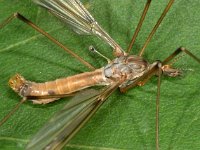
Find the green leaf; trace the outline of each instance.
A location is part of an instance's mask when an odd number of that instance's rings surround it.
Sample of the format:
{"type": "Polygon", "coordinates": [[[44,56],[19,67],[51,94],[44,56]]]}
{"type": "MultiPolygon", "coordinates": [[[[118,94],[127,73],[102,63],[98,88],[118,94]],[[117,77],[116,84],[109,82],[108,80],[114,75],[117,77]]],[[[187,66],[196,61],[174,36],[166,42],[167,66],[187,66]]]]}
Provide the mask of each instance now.
{"type": "MultiPolygon", "coordinates": [[[[153,77],[145,86],[132,89],[124,94],[116,91],[88,123],[71,141],[66,147],[66,149],[82,149],[86,150],[90,149],[103,150],[111,149],[115,150],[122,149],[150,150],[155,149],[155,106],[157,78],[153,77]]],[[[28,80],[39,82],[43,82],[87,71],[88,69],[61,49],[25,24],[16,19],[0,30],[0,117],[1,118],[6,115],[21,98],[10,89],[7,83],[10,77],[17,73],[21,74],[28,80]]],[[[176,78],[162,77],[160,108],[160,149],[165,150],[173,149],[176,150],[196,150],[200,148],[200,132],[199,128],[200,124],[200,94],[199,90],[200,86],[200,65],[188,56],[183,56],[173,66],[183,70],[183,76],[176,78]]],[[[200,58],[200,25],[199,12],[200,0],[176,0],[169,12],[145,51],[144,58],[152,62],[159,59],[162,60],[168,56],[177,48],[181,46],[185,47],[200,58]]],[[[89,36],[81,36],[74,33],[67,29],[64,25],[45,10],[41,9],[29,0],[0,0],[0,23],[10,15],[17,11],[24,15],[82,57],[96,67],[99,68],[106,65],[106,61],[92,54],[88,50],[89,45],[93,45],[104,54],[113,59],[111,48],[102,41],[96,38],[89,36]]],[[[136,0],[125,0],[121,1],[111,0],[97,0],[93,1],[85,0],[83,2],[94,17],[105,30],[125,49],[127,48],[141,15],[146,1],[136,0]]],[[[34,105],[29,102],[23,104],[20,108],[4,125],[0,127],[0,149],[6,150],[23,149],[29,140],[45,123],[53,114],[61,109],[66,104],[68,99],[66,98],[51,104],[43,105],[34,105]]],[[[140,33],[133,48],[132,54],[137,54],[142,47],[147,37],[168,2],[155,0],[152,3],[140,33]]]]}

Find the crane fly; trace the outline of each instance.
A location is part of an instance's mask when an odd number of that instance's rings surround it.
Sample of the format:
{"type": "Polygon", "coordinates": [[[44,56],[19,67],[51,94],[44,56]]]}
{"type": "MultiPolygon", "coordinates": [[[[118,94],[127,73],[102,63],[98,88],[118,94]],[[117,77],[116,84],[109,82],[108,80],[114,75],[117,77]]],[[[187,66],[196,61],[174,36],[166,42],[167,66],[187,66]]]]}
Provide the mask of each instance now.
{"type": "Polygon", "coordinates": [[[9,80],[9,84],[12,89],[22,97],[22,99],[18,105],[0,122],[2,124],[12,115],[21,104],[28,100],[36,104],[47,104],[64,97],[73,97],[66,106],[53,117],[30,141],[25,149],[48,149],[60,149],[71,140],[71,139],[80,129],[95,113],[115,90],[119,88],[121,92],[125,92],[134,87],[139,86],[143,86],[153,75],[158,77],[157,87],[156,110],[156,138],[155,143],[157,150],[159,149],[159,106],[160,94],[161,76],[162,74],[170,77],[178,77],[182,72],[172,66],[174,58],[181,53],[183,53],[189,56],[197,62],[200,63],[200,59],[198,58],[185,48],[181,47],[176,50],[162,61],[158,60],[159,61],[150,62],[142,57],[148,44],[162,21],[174,2],[174,0],[170,0],[164,10],[161,16],[149,35],[144,45],[137,55],[131,54],[131,50],[135,42],[135,40],[140,30],[152,0],[147,0],[140,20],[127,50],[125,50],[118,45],[98,23],[79,0],[32,0],[37,4],[45,8],[55,16],[71,27],[76,33],[84,35],[94,35],[106,42],[112,49],[113,54],[115,58],[111,60],[103,55],[92,47],[90,49],[102,56],[108,61],[108,64],[100,68],[95,68],[79,56],[64,46],[47,33],[19,13],[14,14],[3,22],[0,26],[2,28],[15,18],[17,18],[26,23],[39,32],[48,38],[53,42],[65,50],[91,70],[83,73],[43,83],[38,83],[27,80],[21,75],[17,74],[9,80]],[[98,90],[88,88],[98,85],[102,87],[98,90]]]}

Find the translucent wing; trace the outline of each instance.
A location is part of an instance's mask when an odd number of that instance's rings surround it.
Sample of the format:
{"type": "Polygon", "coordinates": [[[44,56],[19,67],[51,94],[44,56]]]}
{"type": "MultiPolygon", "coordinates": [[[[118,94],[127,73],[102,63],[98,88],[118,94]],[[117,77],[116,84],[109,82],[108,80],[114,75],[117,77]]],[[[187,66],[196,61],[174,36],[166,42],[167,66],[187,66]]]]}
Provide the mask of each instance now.
{"type": "Polygon", "coordinates": [[[107,42],[114,50],[117,50],[121,52],[121,54],[124,54],[124,52],[120,46],[101,28],[92,16],[82,4],[79,0],[32,0],[36,3],[47,9],[53,14],[59,18],[67,24],[71,26],[76,33],[81,34],[91,35],[95,35],[107,42]]]}
{"type": "Polygon", "coordinates": [[[120,85],[117,83],[114,84],[100,91],[89,89],[85,90],[78,95],[71,99],[71,101],[58,113],[37,133],[29,143],[26,148],[26,149],[30,150],[34,150],[47,149],[45,150],[61,149],[73,136],[91,117],[98,109],[103,103],[106,98],[120,85]]]}

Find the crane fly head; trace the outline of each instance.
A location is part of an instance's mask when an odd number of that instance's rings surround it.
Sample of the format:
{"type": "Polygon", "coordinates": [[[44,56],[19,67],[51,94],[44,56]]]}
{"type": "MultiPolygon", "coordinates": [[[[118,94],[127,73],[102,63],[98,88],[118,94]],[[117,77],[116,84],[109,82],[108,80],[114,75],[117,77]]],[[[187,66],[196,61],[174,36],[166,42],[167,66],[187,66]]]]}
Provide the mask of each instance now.
{"type": "Polygon", "coordinates": [[[182,73],[180,70],[173,68],[169,65],[163,65],[161,69],[162,69],[163,74],[168,76],[173,77],[180,76],[182,73]]]}
{"type": "Polygon", "coordinates": [[[21,75],[17,74],[15,75],[14,76],[10,78],[9,82],[8,82],[10,87],[16,92],[19,92],[22,86],[24,85],[25,81],[25,80],[21,75]]]}

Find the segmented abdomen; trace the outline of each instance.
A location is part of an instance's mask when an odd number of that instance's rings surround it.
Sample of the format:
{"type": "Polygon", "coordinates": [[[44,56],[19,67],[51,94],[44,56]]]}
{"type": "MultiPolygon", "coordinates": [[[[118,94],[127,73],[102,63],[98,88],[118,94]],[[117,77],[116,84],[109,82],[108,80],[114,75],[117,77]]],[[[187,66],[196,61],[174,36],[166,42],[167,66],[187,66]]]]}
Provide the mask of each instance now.
{"type": "Polygon", "coordinates": [[[41,83],[37,83],[25,80],[22,76],[18,75],[18,74],[11,78],[9,82],[11,87],[15,91],[21,95],[22,97],[35,96],[33,97],[42,96],[55,95],[68,94],[72,93],[91,86],[98,85],[106,85],[108,84],[104,75],[103,70],[104,69],[98,69],[92,72],[87,72],[72,76],[66,78],[58,79],[54,81],[47,82],[41,83]]]}

